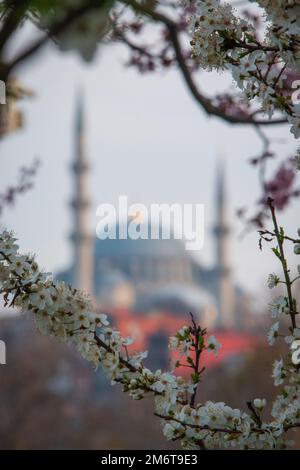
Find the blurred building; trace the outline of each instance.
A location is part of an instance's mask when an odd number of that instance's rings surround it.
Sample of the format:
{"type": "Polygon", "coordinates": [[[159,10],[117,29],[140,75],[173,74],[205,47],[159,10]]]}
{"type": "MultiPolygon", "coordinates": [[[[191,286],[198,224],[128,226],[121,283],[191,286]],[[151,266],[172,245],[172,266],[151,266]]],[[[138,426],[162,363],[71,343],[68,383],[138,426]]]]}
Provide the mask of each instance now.
{"type": "Polygon", "coordinates": [[[18,102],[25,97],[29,97],[33,96],[33,92],[29,89],[25,88],[19,83],[17,79],[12,78],[8,81],[7,86],[0,79],[0,139],[7,134],[12,133],[21,129],[24,127],[24,119],[22,111],[18,107],[18,102]]]}
{"type": "Polygon", "coordinates": [[[77,101],[75,121],[75,152],[72,170],[74,186],[74,197],[71,204],[73,219],[73,232],[70,237],[73,248],[73,260],[70,267],[57,275],[58,280],[63,280],[91,294],[100,308],[110,310],[122,309],[132,312],[168,311],[178,315],[191,311],[200,318],[205,326],[229,329],[237,327],[238,305],[242,292],[233,284],[230,255],[230,229],[227,218],[227,209],[224,166],[220,164],[217,172],[215,198],[216,221],[213,233],[215,244],[215,263],[213,267],[203,266],[191,251],[185,249],[184,241],[173,238],[169,240],[161,238],[157,239],[99,239],[89,232],[89,167],[85,150],[85,134],[83,100],[80,94],[77,101]]]}

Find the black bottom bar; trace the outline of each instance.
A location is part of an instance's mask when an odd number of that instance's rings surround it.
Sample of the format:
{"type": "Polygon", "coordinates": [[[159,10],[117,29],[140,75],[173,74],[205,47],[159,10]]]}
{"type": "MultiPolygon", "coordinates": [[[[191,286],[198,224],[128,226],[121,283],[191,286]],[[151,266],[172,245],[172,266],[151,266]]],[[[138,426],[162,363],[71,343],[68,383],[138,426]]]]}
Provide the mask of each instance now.
{"type": "Polygon", "coordinates": [[[79,465],[82,464],[86,469],[88,465],[94,465],[93,470],[101,466],[104,469],[109,467],[112,468],[118,465],[124,468],[140,468],[145,466],[154,467],[164,465],[188,466],[195,469],[197,465],[207,464],[210,466],[219,464],[226,468],[241,468],[241,465],[261,464],[265,463],[271,465],[272,463],[286,466],[290,463],[299,462],[300,451],[133,451],[111,451],[107,450],[103,451],[82,451],[78,450],[70,451],[0,451],[0,468],[9,468],[16,464],[20,468],[26,467],[35,468],[39,467],[44,469],[51,468],[55,466],[67,465],[67,468],[75,464],[79,465]]]}

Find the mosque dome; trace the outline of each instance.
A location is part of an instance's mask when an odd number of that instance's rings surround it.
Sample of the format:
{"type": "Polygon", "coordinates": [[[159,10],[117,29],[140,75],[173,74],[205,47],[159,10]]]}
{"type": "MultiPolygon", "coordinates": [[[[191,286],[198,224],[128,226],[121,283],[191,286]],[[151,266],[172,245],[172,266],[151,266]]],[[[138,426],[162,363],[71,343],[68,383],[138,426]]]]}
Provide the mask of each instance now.
{"type": "MultiPolygon", "coordinates": [[[[79,95],[76,109],[75,130],[75,152],[72,170],[74,181],[74,196],[72,201],[73,223],[71,238],[73,250],[72,262],[68,268],[57,274],[57,278],[91,294],[100,305],[109,304],[114,307],[119,305],[134,311],[144,312],[144,306],[151,309],[158,305],[163,309],[176,312],[180,311],[209,312],[209,319],[215,318],[216,304],[218,312],[217,324],[229,327],[234,323],[234,298],[235,292],[230,269],[230,260],[227,253],[230,232],[227,225],[224,174],[223,165],[219,165],[217,176],[216,197],[217,220],[214,232],[217,263],[212,267],[202,266],[192,252],[186,249],[186,241],[183,237],[175,238],[173,231],[168,235],[166,228],[169,224],[161,226],[159,220],[168,220],[160,213],[155,226],[150,210],[151,225],[147,213],[140,209],[127,219],[105,225],[104,219],[97,223],[97,238],[91,237],[88,227],[89,213],[88,183],[89,168],[83,143],[85,135],[83,97],[79,95]],[[148,303],[149,297],[153,302],[148,303]],[[215,310],[212,314],[210,307],[215,310]]],[[[169,219],[174,220],[170,213],[169,219]]]]}
{"type": "MultiPolygon", "coordinates": [[[[185,249],[184,241],[180,239],[175,239],[173,234],[171,232],[170,239],[162,238],[163,232],[162,226],[158,228],[159,238],[155,239],[151,238],[151,225],[148,223],[148,238],[141,238],[133,239],[128,237],[125,239],[119,238],[120,228],[120,224],[116,224],[116,238],[96,238],[95,243],[95,251],[94,253],[96,258],[108,257],[109,258],[127,258],[131,257],[148,258],[190,258],[190,252],[185,249]]],[[[126,231],[126,223],[124,223],[125,229],[126,231]]]]}
{"type": "MultiPolygon", "coordinates": [[[[121,274],[134,285],[137,291],[135,307],[139,310],[149,310],[155,306],[154,295],[163,286],[173,283],[180,283],[187,284],[191,282],[192,276],[192,258],[189,251],[185,249],[184,241],[180,239],[175,239],[171,232],[169,239],[163,238],[163,229],[159,226],[158,234],[159,238],[139,238],[135,239],[129,238],[120,239],[120,232],[127,234],[128,222],[123,227],[117,225],[113,234],[116,238],[96,238],[94,248],[96,293],[99,298],[103,297],[105,292],[114,292],[117,299],[117,293],[120,289],[120,282],[117,289],[111,287],[111,275],[119,279],[121,274]]],[[[174,298],[164,296],[165,310],[174,302],[174,298]]],[[[192,304],[188,301],[182,300],[179,294],[178,298],[180,307],[192,304]]],[[[147,223],[148,235],[151,236],[151,226],[147,223]]],[[[113,300],[113,295],[108,296],[113,300]]],[[[136,233],[140,233],[138,227],[136,233]]]]}

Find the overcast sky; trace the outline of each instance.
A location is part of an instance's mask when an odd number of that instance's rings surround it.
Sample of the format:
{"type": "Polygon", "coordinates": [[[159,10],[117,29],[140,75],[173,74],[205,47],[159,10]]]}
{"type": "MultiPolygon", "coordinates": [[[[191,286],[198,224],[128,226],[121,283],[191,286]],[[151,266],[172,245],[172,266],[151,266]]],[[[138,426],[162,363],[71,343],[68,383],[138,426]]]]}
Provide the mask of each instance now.
{"type": "MultiPolygon", "coordinates": [[[[258,250],[257,235],[253,233],[240,240],[238,236],[242,229],[234,214],[237,208],[247,205],[251,207],[259,194],[257,171],[249,165],[248,159],[260,151],[261,143],[254,129],[230,126],[215,118],[208,119],[187,90],[178,72],[160,73],[144,76],[123,66],[127,54],[125,48],[118,46],[101,48],[92,64],[86,65],[73,53],[61,53],[52,45],[48,45],[36,58],[17,71],[23,85],[35,91],[36,97],[19,104],[25,114],[26,124],[24,129],[4,139],[0,147],[2,166],[0,177],[0,190],[15,181],[19,166],[30,164],[35,157],[39,157],[42,163],[34,189],[19,199],[15,207],[6,211],[3,218],[4,224],[17,232],[22,250],[37,252],[39,262],[45,269],[57,271],[70,263],[71,253],[68,235],[72,228],[72,219],[68,204],[73,190],[70,166],[74,153],[74,114],[76,91],[82,86],[85,93],[87,137],[87,154],[91,165],[90,194],[93,205],[91,217],[91,230],[95,231],[97,220],[95,213],[96,206],[102,202],[116,202],[119,195],[128,195],[130,202],[152,203],[204,203],[206,236],[204,248],[199,255],[204,263],[213,263],[213,241],[210,231],[215,217],[214,208],[215,172],[217,159],[220,155],[226,160],[227,186],[232,234],[232,262],[235,277],[244,287],[261,293],[266,275],[279,267],[267,249],[261,254],[258,250]]],[[[277,127],[267,132],[277,138],[275,148],[284,157],[295,150],[295,144],[286,127],[277,127]]],[[[202,89],[212,92],[224,86],[226,77],[202,74],[200,78],[202,89]]],[[[283,220],[291,230],[297,230],[298,201],[286,213],[283,220]]]]}

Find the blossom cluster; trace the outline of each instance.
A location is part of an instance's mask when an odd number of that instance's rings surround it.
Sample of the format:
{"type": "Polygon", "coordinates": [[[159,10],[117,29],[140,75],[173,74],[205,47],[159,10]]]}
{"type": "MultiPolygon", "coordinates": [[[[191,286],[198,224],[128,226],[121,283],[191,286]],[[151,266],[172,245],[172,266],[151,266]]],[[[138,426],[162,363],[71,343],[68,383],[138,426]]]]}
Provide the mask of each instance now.
{"type": "Polygon", "coordinates": [[[268,449],[284,447],[285,444],[282,438],[283,432],[283,426],[278,425],[276,421],[266,424],[260,422],[260,417],[266,404],[265,399],[255,399],[252,404],[253,408],[253,413],[251,415],[238,409],[234,409],[222,402],[216,403],[209,401],[204,404],[198,404],[194,409],[188,405],[182,407],[179,412],[173,415],[170,423],[165,424],[164,429],[165,436],[169,439],[175,439],[181,436],[183,448],[196,448],[201,447],[201,442],[204,441],[206,448],[268,449]]]}
{"type": "Polygon", "coordinates": [[[295,34],[295,35],[300,33],[300,4],[299,0],[249,0],[256,3],[257,3],[265,10],[267,14],[267,18],[275,24],[281,27],[281,32],[283,33],[288,29],[290,33],[295,34]]]}
{"type": "Polygon", "coordinates": [[[152,373],[141,364],[147,353],[139,353],[127,358],[127,347],[130,343],[129,338],[123,338],[118,331],[110,326],[107,316],[101,313],[94,313],[91,300],[82,292],[62,282],[54,282],[50,275],[39,270],[33,256],[19,254],[16,240],[11,233],[4,231],[0,237],[0,273],[1,291],[4,297],[5,305],[20,307],[23,311],[32,313],[36,326],[41,333],[55,336],[72,345],[79,351],[84,358],[93,363],[95,367],[101,366],[106,374],[113,383],[120,382],[133,398],[142,398],[145,392],[152,392],[159,395],[163,394],[165,400],[170,404],[182,399],[192,389],[183,379],[158,371],[152,373]]]}
{"type": "Polygon", "coordinates": [[[93,363],[96,368],[100,365],[113,384],[118,382],[122,384],[124,389],[135,399],[142,399],[147,392],[155,395],[157,400],[157,410],[161,412],[170,412],[179,403],[185,403],[187,395],[194,393],[194,384],[186,381],[181,377],[159,370],[153,373],[143,365],[143,360],[147,355],[146,351],[129,356],[127,348],[131,341],[127,338],[123,338],[117,330],[111,327],[106,315],[93,312],[91,299],[82,292],[62,282],[55,282],[49,273],[41,273],[33,256],[18,254],[18,246],[12,232],[4,231],[0,236],[0,278],[1,290],[6,306],[21,308],[25,312],[32,313],[35,324],[41,333],[54,336],[74,346],[84,358],[93,363]]]}
{"type": "MultiPolygon", "coordinates": [[[[164,436],[168,439],[180,440],[183,447],[188,449],[205,448],[226,448],[230,447],[264,449],[281,448],[286,445],[284,434],[288,428],[299,426],[300,377],[296,369],[284,364],[282,360],[275,363],[273,374],[277,385],[281,384],[289,375],[289,381],[274,403],[272,412],[274,420],[265,424],[262,419],[266,401],[258,397],[248,405],[248,412],[232,408],[224,403],[204,402],[195,403],[197,387],[204,370],[201,366],[201,355],[203,351],[218,353],[220,345],[213,335],[206,339],[206,329],[201,329],[192,318],[192,325],[183,327],[170,340],[170,348],[177,350],[180,358],[185,357],[187,366],[193,369],[190,380],[186,380],[172,372],[152,371],[145,367],[143,363],[146,353],[129,354],[128,346],[132,341],[128,338],[123,338],[117,330],[110,326],[107,316],[93,311],[91,299],[81,292],[64,283],[58,283],[53,280],[50,274],[41,272],[33,256],[20,254],[16,240],[11,232],[5,231],[0,234],[0,280],[1,292],[6,306],[19,307],[22,311],[31,313],[37,327],[41,333],[54,336],[72,345],[89,361],[96,367],[100,366],[109,378],[112,384],[120,383],[133,399],[141,399],[146,395],[152,394],[154,398],[155,414],[161,418],[164,436]]],[[[283,309],[284,302],[280,302],[279,310],[283,309]]]]}
{"type": "Polygon", "coordinates": [[[223,3],[219,0],[196,0],[191,3],[196,6],[195,11],[191,18],[192,32],[192,50],[194,58],[204,69],[213,70],[226,70],[230,72],[242,94],[242,98],[248,102],[260,103],[260,111],[265,113],[270,119],[277,110],[283,114],[289,123],[291,131],[297,139],[300,135],[300,112],[299,105],[294,102],[292,90],[286,93],[286,72],[293,72],[296,77],[300,70],[300,5],[298,0],[287,1],[275,0],[258,0],[257,2],[264,12],[265,24],[264,38],[259,38],[257,31],[249,18],[243,19],[229,3],[223,3]]]}

